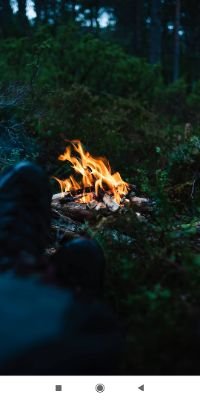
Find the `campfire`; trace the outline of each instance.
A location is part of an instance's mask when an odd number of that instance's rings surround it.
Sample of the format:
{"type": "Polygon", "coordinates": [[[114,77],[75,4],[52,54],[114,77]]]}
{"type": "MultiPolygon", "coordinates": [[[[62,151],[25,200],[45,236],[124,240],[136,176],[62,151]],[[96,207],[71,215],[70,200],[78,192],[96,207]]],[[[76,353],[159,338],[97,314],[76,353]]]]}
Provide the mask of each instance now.
{"type": "Polygon", "coordinates": [[[109,218],[112,213],[112,219],[118,220],[119,213],[123,217],[131,208],[134,212],[138,220],[146,223],[146,217],[152,209],[152,202],[145,197],[136,195],[137,190],[135,186],[129,184],[123,180],[119,172],[113,172],[107,159],[102,157],[95,157],[85,150],[79,140],[74,140],[69,142],[64,153],[59,156],[59,160],[70,163],[74,172],[67,178],[63,180],[54,176],[60,187],[60,193],[54,194],[52,198],[52,229],[55,234],[57,246],[64,239],[70,239],[87,234],[87,225],[91,226],[95,229],[104,229],[112,240],[127,243],[132,243],[134,239],[116,229],[112,230],[106,228],[106,224],[111,220],[109,218]]]}
{"type": "Polygon", "coordinates": [[[111,211],[116,211],[125,204],[126,201],[129,201],[128,196],[131,190],[131,185],[130,185],[122,179],[120,173],[118,172],[113,173],[108,160],[103,157],[94,157],[89,152],[84,150],[83,146],[79,140],[72,140],[66,148],[65,153],[59,156],[59,160],[63,161],[68,161],[74,171],[74,174],[70,175],[68,179],[62,180],[56,177],[55,178],[60,185],[61,193],[57,195],[54,195],[54,198],[61,198],[65,202],[86,203],[88,208],[98,210],[102,208],[107,208],[111,211]]]}

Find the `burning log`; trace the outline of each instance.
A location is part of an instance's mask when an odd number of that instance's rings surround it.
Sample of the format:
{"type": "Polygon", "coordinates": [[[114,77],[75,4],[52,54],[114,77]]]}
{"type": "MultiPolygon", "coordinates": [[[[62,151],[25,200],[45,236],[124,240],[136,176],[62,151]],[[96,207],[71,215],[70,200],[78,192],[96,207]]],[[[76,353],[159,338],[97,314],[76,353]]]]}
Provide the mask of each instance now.
{"type": "Polygon", "coordinates": [[[94,187],[87,187],[84,189],[73,190],[69,192],[63,192],[53,195],[52,200],[58,200],[62,203],[65,203],[78,201],[80,200],[89,194],[95,196],[95,191],[94,187]]]}
{"type": "Polygon", "coordinates": [[[107,208],[105,204],[106,203],[100,202],[99,201],[95,209],[97,211],[104,209],[106,209],[107,208]]]}
{"type": "Polygon", "coordinates": [[[92,210],[93,208],[93,210],[96,209],[97,205],[98,207],[98,201],[94,200],[93,200],[87,204],[87,208],[92,210]]]}
{"type": "MultiPolygon", "coordinates": [[[[75,190],[71,190],[70,193],[71,195],[75,197],[79,195],[83,195],[82,196],[86,194],[94,193],[95,191],[95,187],[93,186],[88,186],[90,187],[86,187],[75,190]]],[[[69,195],[69,191],[68,193],[65,195],[69,195]]]]}
{"type": "Polygon", "coordinates": [[[87,204],[87,208],[89,209],[98,211],[102,209],[106,209],[107,208],[105,204],[105,203],[97,201],[98,200],[93,200],[87,204]]]}
{"type": "Polygon", "coordinates": [[[80,201],[83,197],[83,194],[78,195],[74,196],[70,195],[72,194],[66,194],[61,193],[53,195],[52,201],[53,200],[58,200],[61,204],[65,204],[66,203],[78,201],[80,198],[80,201]]]}

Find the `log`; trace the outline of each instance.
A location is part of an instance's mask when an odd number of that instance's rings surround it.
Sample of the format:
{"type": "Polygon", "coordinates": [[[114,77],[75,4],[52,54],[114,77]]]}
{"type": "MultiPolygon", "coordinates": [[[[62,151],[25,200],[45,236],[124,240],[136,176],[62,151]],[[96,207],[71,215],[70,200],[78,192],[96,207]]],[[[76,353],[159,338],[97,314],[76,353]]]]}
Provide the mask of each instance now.
{"type": "Polygon", "coordinates": [[[87,204],[87,208],[92,210],[92,209],[96,211],[98,211],[102,209],[106,209],[107,208],[105,204],[105,203],[97,201],[98,200],[93,200],[87,204]]]}
{"type": "Polygon", "coordinates": [[[101,210],[108,215],[109,212],[106,206],[103,202],[99,202],[95,200],[87,204],[83,203],[73,202],[63,202],[59,201],[63,198],[63,194],[57,194],[52,196],[52,209],[54,214],[57,213],[57,216],[71,218],[71,220],[80,222],[91,221],[95,221],[98,214],[101,210]]]}
{"type": "Polygon", "coordinates": [[[86,187],[85,189],[81,189],[73,190],[70,192],[63,192],[55,194],[52,197],[52,201],[60,201],[63,203],[72,201],[76,201],[76,200],[81,198],[86,194],[90,194],[90,193],[95,195],[95,188],[93,187],[86,187]]]}
{"type": "Polygon", "coordinates": [[[130,196],[130,201],[139,207],[149,204],[149,199],[135,196],[131,197],[130,196]]]}
{"type": "MultiPolygon", "coordinates": [[[[111,216],[113,213],[117,216],[115,213],[118,209],[122,213],[128,211],[128,207],[134,207],[136,216],[140,222],[147,222],[146,218],[140,213],[148,214],[153,205],[152,201],[146,198],[135,196],[132,191],[132,196],[128,198],[125,197],[123,205],[121,207],[109,194],[105,193],[102,197],[104,202],[95,199],[87,204],[75,202],[59,202],[64,197],[60,193],[53,196],[52,201],[52,230],[56,247],[60,245],[63,240],[70,240],[87,234],[84,230],[84,222],[88,221],[91,226],[99,231],[98,222],[103,220],[107,221],[107,217],[111,216]],[[99,215],[105,217],[99,220],[99,215]]],[[[123,233],[117,230],[106,227],[102,229],[105,236],[107,234],[107,238],[116,243],[119,243],[130,246],[134,243],[135,239],[124,232],[123,233]]],[[[49,252],[53,252],[52,248],[49,252]]]]}
{"type": "Polygon", "coordinates": [[[56,210],[52,210],[53,219],[52,222],[52,226],[53,230],[62,231],[74,232],[78,233],[81,229],[81,223],[77,221],[73,220],[69,217],[64,215],[60,212],[56,210]]]}
{"type": "Polygon", "coordinates": [[[135,208],[142,212],[148,212],[152,211],[154,206],[155,206],[155,202],[154,202],[149,199],[141,197],[133,196],[134,197],[130,197],[130,205],[135,208]]]}
{"type": "Polygon", "coordinates": [[[103,201],[107,207],[110,211],[115,212],[120,208],[120,205],[113,199],[112,198],[112,197],[105,193],[103,197],[103,201]]]}
{"type": "Polygon", "coordinates": [[[56,209],[52,209],[52,214],[53,218],[59,220],[59,223],[67,225],[68,229],[75,231],[79,226],[80,228],[80,223],[77,223],[79,222],[73,220],[69,217],[65,215],[60,211],[56,209]]]}
{"type": "Polygon", "coordinates": [[[99,201],[95,208],[96,212],[97,211],[104,209],[104,210],[107,209],[107,208],[105,204],[106,203],[100,202],[99,201]]]}
{"type": "MultiPolygon", "coordinates": [[[[52,207],[53,213],[63,219],[68,218],[65,222],[69,223],[73,221],[75,222],[96,221],[97,216],[101,213],[103,215],[107,216],[114,212],[114,213],[119,210],[123,212],[124,208],[122,204],[122,208],[109,194],[105,193],[103,197],[103,201],[93,200],[89,203],[68,202],[63,202],[59,201],[64,197],[60,193],[53,196],[52,201],[52,207]]],[[[137,211],[144,212],[151,212],[154,205],[152,201],[146,198],[142,197],[133,196],[128,199],[124,200],[124,206],[129,207],[134,207],[137,211]]]]}
{"type": "Polygon", "coordinates": [[[95,220],[96,218],[96,213],[92,210],[87,209],[87,205],[83,203],[70,203],[62,204],[62,205],[56,202],[52,202],[52,207],[62,212],[63,215],[71,218],[72,220],[81,222],[95,220]]]}
{"type": "Polygon", "coordinates": [[[59,201],[59,200],[64,198],[65,196],[65,194],[63,193],[57,193],[53,195],[52,198],[52,202],[54,202],[59,201]]]}
{"type": "Polygon", "coordinates": [[[96,209],[97,205],[98,205],[98,201],[94,200],[90,201],[87,205],[87,208],[92,210],[93,208],[93,210],[96,209]]]}

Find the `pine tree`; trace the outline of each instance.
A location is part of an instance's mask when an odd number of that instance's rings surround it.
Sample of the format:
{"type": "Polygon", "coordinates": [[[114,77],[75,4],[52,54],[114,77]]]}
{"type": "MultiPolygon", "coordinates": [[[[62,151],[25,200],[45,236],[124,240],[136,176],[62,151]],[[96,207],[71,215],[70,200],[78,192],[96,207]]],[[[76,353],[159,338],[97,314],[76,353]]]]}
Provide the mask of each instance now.
{"type": "Polygon", "coordinates": [[[12,34],[13,18],[13,13],[11,5],[9,0],[0,0],[0,36],[7,37],[5,36],[9,36],[12,34]]]}
{"type": "Polygon", "coordinates": [[[22,32],[26,30],[28,28],[29,24],[28,19],[26,13],[26,0],[17,0],[18,6],[17,18],[18,22],[19,30],[22,32]]]}
{"type": "Polygon", "coordinates": [[[181,5],[181,1],[180,0],[176,0],[175,9],[175,28],[174,33],[175,31],[174,50],[174,60],[173,75],[173,79],[174,81],[178,79],[179,77],[180,51],[180,38],[179,34],[180,26],[181,5]]]}
{"type": "Polygon", "coordinates": [[[161,0],[152,0],[151,5],[151,15],[150,36],[150,49],[149,60],[151,64],[159,64],[161,61],[161,36],[162,32],[161,17],[161,0]]]}

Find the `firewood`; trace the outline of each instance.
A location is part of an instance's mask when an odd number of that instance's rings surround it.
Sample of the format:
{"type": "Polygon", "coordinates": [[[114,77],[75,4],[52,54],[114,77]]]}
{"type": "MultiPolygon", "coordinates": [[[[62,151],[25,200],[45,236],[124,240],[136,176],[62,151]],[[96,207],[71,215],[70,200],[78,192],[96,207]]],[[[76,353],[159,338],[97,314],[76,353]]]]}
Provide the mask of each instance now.
{"type": "MultiPolygon", "coordinates": [[[[70,193],[72,196],[82,195],[83,197],[86,193],[87,194],[95,192],[95,188],[94,186],[90,186],[90,187],[81,188],[79,189],[70,191],[70,193]]],[[[69,192],[66,192],[66,195],[69,194],[69,192]]]]}
{"type": "MultiPolygon", "coordinates": [[[[97,213],[102,210],[106,214],[110,212],[106,206],[103,202],[99,202],[96,200],[94,200],[88,204],[75,202],[65,203],[61,203],[59,200],[59,196],[54,196],[52,202],[52,212],[54,216],[59,217],[63,219],[66,218],[70,218],[70,220],[74,222],[95,221],[97,216],[97,213]]],[[[68,220],[65,222],[69,222],[68,220]]]]}
{"type": "Polygon", "coordinates": [[[105,203],[97,201],[98,200],[92,200],[91,202],[87,204],[87,208],[92,210],[92,209],[96,211],[98,211],[102,209],[106,209],[107,208],[105,204],[105,203]]]}
{"type": "Polygon", "coordinates": [[[52,202],[53,202],[57,201],[65,197],[65,194],[63,193],[57,193],[53,195],[52,198],[52,202]]]}
{"type": "Polygon", "coordinates": [[[80,223],[86,221],[95,221],[97,216],[100,212],[104,215],[108,216],[111,212],[115,212],[119,210],[121,213],[125,209],[123,206],[129,207],[133,207],[140,212],[144,212],[145,213],[151,211],[153,206],[153,202],[147,198],[135,196],[124,199],[122,207],[115,201],[111,195],[104,193],[103,197],[103,201],[97,200],[99,199],[94,199],[88,203],[81,203],[73,201],[71,202],[65,202],[61,201],[64,195],[60,194],[54,195],[52,199],[52,208],[54,216],[59,217],[66,223],[69,225],[78,222],[80,223]]]}
{"type": "Polygon", "coordinates": [[[63,223],[69,227],[70,227],[71,230],[76,230],[80,225],[81,224],[73,220],[69,217],[65,215],[60,211],[55,209],[52,209],[52,217],[58,219],[59,219],[60,223],[63,223]]]}
{"type": "Polygon", "coordinates": [[[61,193],[53,195],[52,200],[54,202],[60,202],[60,204],[64,204],[70,202],[74,202],[82,198],[83,196],[82,194],[76,195],[66,194],[61,193]]]}
{"type": "Polygon", "coordinates": [[[138,206],[139,207],[145,204],[145,205],[148,204],[149,204],[149,199],[135,196],[131,197],[130,198],[131,202],[138,206]]]}
{"type": "Polygon", "coordinates": [[[62,213],[66,216],[71,218],[73,220],[81,222],[88,221],[90,221],[96,219],[96,216],[92,210],[87,209],[87,208],[86,204],[82,203],[66,203],[59,207],[59,209],[62,209],[62,213]]]}
{"type": "Polygon", "coordinates": [[[86,187],[85,189],[81,188],[82,189],[73,190],[69,192],[63,192],[55,194],[52,197],[52,201],[60,201],[63,203],[65,202],[76,201],[76,200],[81,198],[86,194],[94,193],[95,191],[94,187],[86,187]]]}
{"type": "Polygon", "coordinates": [[[97,205],[98,205],[98,201],[94,200],[90,201],[87,205],[87,208],[90,209],[96,209],[97,205]]]}
{"type": "Polygon", "coordinates": [[[106,209],[107,208],[105,204],[106,203],[100,202],[98,202],[95,208],[96,211],[103,210],[101,209],[106,209]]]}
{"type": "Polygon", "coordinates": [[[130,205],[135,208],[142,212],[151,212],[153,209],[155,205],[155,202],[154,202],[149,199],[141,197],[140,197],[135,196],[130,198],[130,205]]]}
{"type": "Polygon", "coordinates": [[[120,208],[120,205],[112,198],[107,194],[105,193],[103,197],[103,201],[110,211],[115,212],[120,208]]]}

